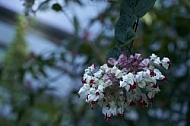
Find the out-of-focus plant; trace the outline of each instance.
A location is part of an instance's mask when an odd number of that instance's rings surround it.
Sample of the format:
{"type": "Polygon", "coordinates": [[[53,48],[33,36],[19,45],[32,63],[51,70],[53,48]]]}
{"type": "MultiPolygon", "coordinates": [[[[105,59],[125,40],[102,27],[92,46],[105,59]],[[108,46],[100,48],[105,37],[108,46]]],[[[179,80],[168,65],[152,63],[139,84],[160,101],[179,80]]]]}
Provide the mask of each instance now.
{"type": "Polygon", "coordinates": [[[16,28],[16,34],[14,40],[11,44],[4,58],[4,63],[3,61],[4,67],[2,73],[2,81],[3,85],[12,86],[14,86],[16,82],[17,84],[22,83],[22,77],[18,74],[22,67],[26,59],[27,55],[27,45],[24,38],[26,33],[27,27],[27,20],[21,16],[18,16],[17,18],[18,22],[16,28]]]}
{"type": "MultiPolygon", "coordinates": [[[[16,27],[16,34],[14,39],[5,55],[3,62],[3,66],[1,78],[1,86],[2,90],[6,95],[4,96],[8,99],[6,99],[5,107],[6,109],[6,106],[13,105],[11,109],[17,113],[18,114],[16,118],[19,120],[21,117],[19,109],[15,109],[14,107],[21,107],[19,102],[21,102],[21,98],[23,94],[22,87],[21,89],[23,82],[23,74],[22,67],[26,60],[27,56],[27,45],[25,41],[25,36],[28,24],[26,18],[25,18],[21,16],[17,16],[17,20],[18,20],[16,27]]],[[[1,103],[3,107],[4,104],[5,103],[1,103]]]]}

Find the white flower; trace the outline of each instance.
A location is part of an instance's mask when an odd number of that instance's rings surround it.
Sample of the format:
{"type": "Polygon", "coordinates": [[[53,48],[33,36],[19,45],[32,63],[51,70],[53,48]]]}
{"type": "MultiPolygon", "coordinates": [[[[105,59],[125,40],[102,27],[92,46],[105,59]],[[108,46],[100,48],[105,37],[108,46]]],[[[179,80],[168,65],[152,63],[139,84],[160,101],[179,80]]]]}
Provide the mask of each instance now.
{"type": "Polygon", "coordinates": [[[92,64],[92,65],[87,68],[92,72],[95,68],[95,64],[92,64]]]}
{"type": "Polygon", "coordinates": [[[88,95],[86,99],[87,102],[91,101],[95,101],[99,98],[96,96],[96,92],[95,88],[90,88],[89,93],[88,91],[88,95]]]}
{"type": "Polygon", "coordinates": [[[117,106],[116,106],[114,101],[112,101],[109,103],[109,107],[105,106],[102,107],[102,112],[105,116],[105,118],[109,119],[111,116],[112,114],[113,116],[117,114],[117,106]]]}
{"type": "Polygon", "coordinates": [[[118,108],[117,109],[117,113],[119,114],[123,114],[124,112],[124,107],[120,107],[118,108]]]}
{"type": "Polygon", "coordinates": [[[95,64],[93,64],[90,66],[86,69],[85,68],[85,73],[88,74],[92,73],[95,69],[95,64]]]}
{"type": "Polygon", "coordinates": [[[146,86],[146,82],[143,80],[144,81],[140,81],[138,84],[138,85],[140,88],[144,88],[146,86]]]}
{"type": "Polygon", "coordinates": [[[153,61],[156,65],[160,65],[161,63],[160,57],[158,57],[153,61]]]}
{"type": "Polygon", "coordinates": [[[99,77],[103,77],[102,76],[104,72],[104,71],[100,69],[100,70],[95,73],[94,72],[94,77],[101,78],[99,77]]]}
{"type": "Polygon", "coordinates": [[[105,73],[109,74],[110,72],[111,74],[111,68],[107,68],[105,71],[105,73]]]}
{"type": "Polygon", "coordinates": [[[134,80],[134,75],[131,73],[129,73],[127,74],[122,77],[124,79],[120,81],[120,87],[125,87],[125,88],[128,92],[130,88],[130,85],[133,85],[135,81],[134,80]]]}
{"type": "Polygon", "coordinates": [[[84,84],[82,88],[81,87],[78,93],[81,94],[85,94],[86,95],[90,89],[90,88],[89,84],[84,84]]]}
{"type": "Polygon", "coordinates": [[[154,69],[155,77],[157,80],[161,80],[165,78],[163,74],[162,76],[162,74],[158,69],[154,69]]]}
{"type": "Polygon", "coordinates": [[[97,101],[99,97],[99,96],[94,93],[93,94],[89,94],[86,99],[86,102],[95,101],[97,101]]]}
{"type": "Polygon", "coordinates": [[[164,57],[161,62],[163,67],[166,69],[168,69],[170,66],[170,62],[169,58],[164,57]]]}
{"type": "Polygon", "coordinates": [[[153,53],[150,57],[150,60],[154,60],[158,58],[158,56],[154,54],[153,53]]]}
{"type": "Polygon", "coordinates": [[[136,77],[136,81],[138,85],[140,88],[144,88],[146,85],[146,83],[144,79],[144,74],[146,74],[142,71],[141,71],[137,73],[135,77],[136,77]]]}
{"type": "Polygon", "coordinates": [[[119,69],[115,66],[113,66],[111,69],[111,73],[114,73],[119,69]]]}
{"type": "Polygon", "coordinates": [[[93,83],[94,79],[93,77],[87,77],[86,79],[86,83],[91,84],[93,83]]]}
{"type": "Polygon", "coordinates": [[[100,66],[100,69],[104,71],[109,68],[107,65],[108,64],[102,64],[104,65],[100,66]]]}
{"type": "MultiPolygon", "coordinates": [[[[102,108],[102,112],[105,116],[106,113],[108,113],[109,107],[105,106],[103,106],[102,108]]],[[[111,116],[111,112],[109,115],[111,116]]]]}
{"type": "Polygon", "coordinates": [[[111,114],[116,115],[117,114],[117,110],[116,112],[117,108],[116,103],[113,101],[112,101],[108,104],[110,105],[110,109],[109,110],[111,114]]]}
{"type": "Polygon", "coordinates": [[[104,88],[105,85],[104,84],[100,84],[99,86],[98,84],[98,90],[97,88],[98,92],[103,92],[105,87],[104,88]]]}
{"type": "Polygon", "coordinates": [[[91,78],[91,76],[89,74],[85,73],[83,77],[84,80],[88,79],[86,78],[91,78]]]}
{"type": "Polygon", "coordinates": [[[160,57],[156,56],[158,55],[153,54],[150,56],[150,60],[153,61],[154,64],[159,65],[161,64],[160,57]]]}
{"type": "Polygon", "coordinates": [[[112,113],[111,112],[109,109],[109,107],[103,106],[102,108],[102,112],[107,120],[108,119],[110,118],[112,113]]]}
{"type": "Polygon", "coordinates": [[[123,72],[122,71],[118,69],[115,74],[115,75],[117,78],[121,78],[123,76],[123,72]]]}
{"type": "Polygon", "coordinates": [[[151,88],[151,91],[148,92],[148,98],[154,98],[155,94],[159,92],[160,90],[158,86],[156,87],[158,88],[151,88]]]}
{"type": "Polygon", "coordinates": [[[134,83],[134,75],[131,73],[129,73],[124,76],[123,77],[123,81],[126,81],[128,84],[133,85],[134,83]]]}
{"type": "Polygon", "coordinates": [[[149,83],[153,82],[153,80],[150,75],[150,70],[147,70],[144,74],[144,80],[149,83]]]}
{"type": "Polygon", "coordinates": [[[93,77],[87,74],[84,74],[83,79],[84,79],[87,84],[88,82],[88,84],[92,82],[91,80],[94,80],[93,77]]]}

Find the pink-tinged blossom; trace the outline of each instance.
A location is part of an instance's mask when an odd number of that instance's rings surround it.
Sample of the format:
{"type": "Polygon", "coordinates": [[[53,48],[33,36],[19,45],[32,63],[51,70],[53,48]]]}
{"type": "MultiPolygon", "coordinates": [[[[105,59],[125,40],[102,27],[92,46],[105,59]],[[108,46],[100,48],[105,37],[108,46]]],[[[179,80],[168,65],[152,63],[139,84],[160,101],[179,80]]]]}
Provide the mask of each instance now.
{"type": "Polygon", "coordinates": [[[133,62],[140,61],[142,60],[141,54],[137,54],[137,53],[133,56],[132,54],[129,59],[130,60],[133,62]]]}
{"type": "Polygon", "coordinates": [[[141,107],[145,107],[149,105],[149,104],[153,102],[155,96],[160,90],[158,85],[159,81],[167,81],[167,79],[162,73],[159,68],[162,67],[166,69],[170,68],[170,62],[169,58],[164,57],[161,61],[157,55],[153,54],[148,58],[143,59],[140,54],[130,55],[132,56],[127,57],[123,52],[118,59],[111,58],[108,60],[108,64],[104,64],[97,69],[95,65],[93,64],[86,69],[81,81],[83,85],[78,92],[79,96],[83,94],[86,98],[86,102],[90,104],[93,110],[93,105],[100,105],[102,108],[102,112],[104,115],[105,119],[111,119],[112,116],[124,117],[124,112],[130,110],[132,107],[137,105],[141,107]]]}
{"type": "Polygon", "coordinates": [[[145,59],[143,60],[139,63],[139,67],[142,69],[147,69],[147,68],[149,64],[150,59],[149,61],[149,59],[145,59]]]}
{"type": "Polygon", "coordinates": [[[125,54],[122,53],[119,57],[118,61],[117,61],[119,66],[124,67],[125,65],[126,67],[128,63],[126,62],[127,60],[127,56],[126,58],[125,54]]]}
{"type": "Polygon", "coordinates": [[[115,58],[109,58],[108,60],[108,64],[113,65],[111,66],[115,66],[118,62],[118,60],[117,62],[115,58]]]}

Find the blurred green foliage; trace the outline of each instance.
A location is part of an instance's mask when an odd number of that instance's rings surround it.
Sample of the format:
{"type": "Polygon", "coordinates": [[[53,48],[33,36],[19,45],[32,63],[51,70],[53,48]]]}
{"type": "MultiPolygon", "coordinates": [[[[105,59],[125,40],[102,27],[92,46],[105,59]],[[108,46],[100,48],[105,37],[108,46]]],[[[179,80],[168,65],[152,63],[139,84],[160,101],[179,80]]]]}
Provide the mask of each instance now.
{"type": "MultiPolygon", "coordinates": [[[[24,45],[21,49],[17,50],[15,43],[24,42],[25,31],[25,27],[21,27],[25,24],[18,20],[17,26],[20,30],[18,29],[14,42],[7,51],[6,57],[11,57],[9,58],[5,58],[3,67],[0,89],[2,90],[0,94],[0,105],[2,109],[7,107],[11,110],[5,113],[3,109],[0,110],[0,125],[4,126],[8,125],[13,126],[39,126],[43,125],[50,126],[93,126],[102,125],[117,126],[121,125],[138,126],[162,126],[169,125],[174,126],[183,125],[190,126],[190,37],[190,4],[189,0],[158,0],[153,9],[146,14],[140,21],[137,31],[137,37],[133,44],[132,53],[142,53],[144,57],[148,56],[153,52],[161,57],[166,56],[170,58],[172,65],[170,69],[165,73],[167,76],[169,84],[163,82],[159,83],[161,89],[161,93],[157,94],[154,103],[149,108],[141,108],[135,107],[132,114],[127,113],[124,118],[114,117],[107,122],[103,117],[101,110],[98,106],[91,110],[89,105],[85,103],[83,98],[77,99],[77,92],[81,84],[78,79],[83,75],[83,71],[90,63],[102,64],[106,62],[106,52],[115,45],[114,35],[107,35],[107,31],[112,31],[118,18],[120,7],[120,2],[116,1],[109,4],[98,16],[90,20],[87,29],[90,29],[93,26],[98,22],[102,27],[96,37],[92,40],[87,37],[91,35],[88,30],[87,30],[83,37],[79,37],[79,32],[82,31],[77,17],[73,17],[73,27],[76,30],[75,37],[69,37],[65,40],[63,42],[57,43],[57,50],[49,53],[48,57],[44,58],[44,55],[37,55],[30,54],[26,60],[25,58],[26,54],[24,50],[26,48],[24,43],[18,45],[24,45]],[[68,75],[73,81],[72,86],[76,87],[66,98],[59,97],[47,92],[56,91],[55,89],[49,86],[56,79],[49,78],[46,68],[52,68],[60,70],[64,73],[60,74],[68,75]],[[35,89],[31,88],[32,82],[24,80],[26,74],[30,74],[35,80],[39,82],[39,87],[35,89]],[[75,58],[80,58],[85,57],[83,63],[77,63],[75,58]],[[23,25],[19,26],[19,21],[23,25]],[[16,87],[12,85],[16,82],[16,87]],[[18,76],[22,76],[18,80],[18,76]],[[5,114],[9,112],[9,116],[5,114]],[[14,66],[17,68],[12,68],[14,66]]],[[[64,6],[69,6],[69,2],[74,2],[78,6],[87,6],[89,5],[78,0],[73,1],[65,0],[63,4],[56,3],[51,6],[50,1],[52,0],[46,0],[39,5],[38,11],[40,11],[41,4],[49,9],[59,10],[64,6]]],[[[26,6],[27,13],[29,13],[34,3],[35,2],[31,1],[30,6],[26,6]]]]}

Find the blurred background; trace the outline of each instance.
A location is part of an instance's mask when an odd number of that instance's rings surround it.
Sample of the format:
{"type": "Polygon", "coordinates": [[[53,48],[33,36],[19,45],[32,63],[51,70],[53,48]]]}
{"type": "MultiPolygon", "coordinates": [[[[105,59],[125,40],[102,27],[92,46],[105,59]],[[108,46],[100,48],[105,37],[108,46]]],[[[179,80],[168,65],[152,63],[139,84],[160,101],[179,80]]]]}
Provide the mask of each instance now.
{"type": "Polygon", "coordinates": [[[5,126],[88,126],[119,126],[123,125],[134,126],[190,126],[190,30],[190,0],[157,0],[153,9],[149,12],[140,20],[137,32],[137,39],[134,40],[132,53],[142,53],[143,57],[147,57],[154,53],[162,57],[169,57],[171,61],[171,67],[168,71],[164,71],[169,83],[160,82],[161,93],[157,94],[151,107],[143,108],[134,107],[131,111],[126,112],[124,118],[114,117],[108,121],[105,120],[100,107],[96,106],[93,111],[83,98],[78,98],[77,92],[82,85],[80,81],[85,68],[93,63],[100,65],[106,62],[106,52],[115,45],[114,36],[114,26],[119,16],[120,4],[121,0],[25,0],[0,0],[0,125],[5,126]]]}

